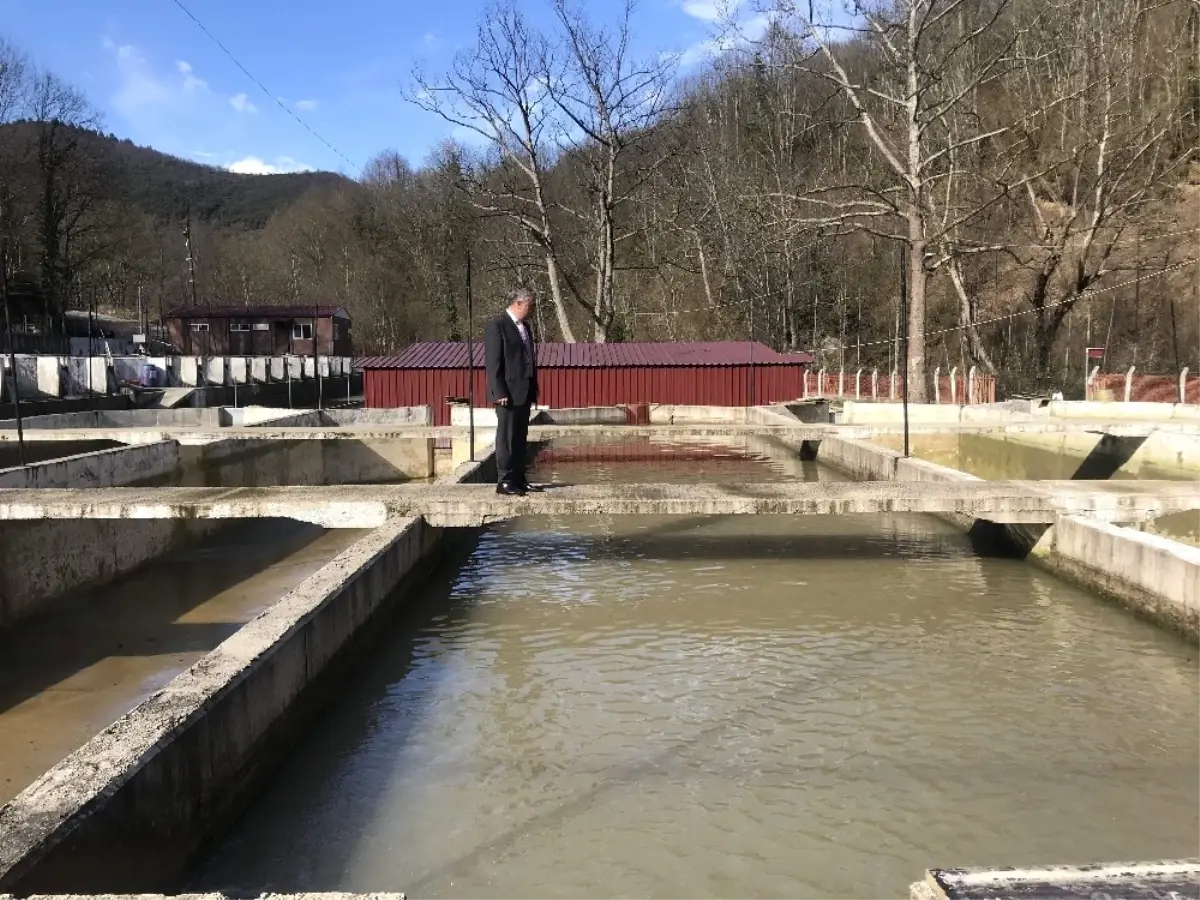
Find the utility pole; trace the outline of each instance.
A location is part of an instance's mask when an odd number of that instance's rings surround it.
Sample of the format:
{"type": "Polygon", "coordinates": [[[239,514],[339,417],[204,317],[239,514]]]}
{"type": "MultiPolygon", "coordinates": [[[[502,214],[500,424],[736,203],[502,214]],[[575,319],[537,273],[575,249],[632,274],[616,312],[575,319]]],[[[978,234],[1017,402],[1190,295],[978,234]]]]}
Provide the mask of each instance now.
{"type": "Polygon", "coordinates": [[[910,454],[909,415],[908,407],[909,385],[909,366],[908,277],[904,249],[904,245],[901,245],[900,260],[901,297],[903,325],[902,327],[903,355],[902,400],[904,437],[904,457],[908,458],[910,454]]]}
{"type": "Polygon", "coordinates": [[[197,302],[196,295],[195,261],[190,228],[190,214],[185,220],[185,224],[183,232],[187,254],[186,260],[188,268],[188,276],[192,306],[195,307],[197,302]]]}
{"type": "Polygon", "coordinates": [[[22,421],[20,408],[19,381],[9,305],[7,274],[7,239],[0,242],[0,298],[3,304],[8,342],[8,351],[13,391],[12,397],[18,436],[18,444],[19,462],[22,467],[26,464],[26,460],[22,421]]]}
{"type": "Polygon", "coordinates": [[[474,463],[475,459],[474,393],[473,324],[472,273],[472,261],[470,244],[466,251],[466,302],[468,323],[467,332],[468,378],[467,392],[468,402],[469,436],[469,460],[474,463]]]}

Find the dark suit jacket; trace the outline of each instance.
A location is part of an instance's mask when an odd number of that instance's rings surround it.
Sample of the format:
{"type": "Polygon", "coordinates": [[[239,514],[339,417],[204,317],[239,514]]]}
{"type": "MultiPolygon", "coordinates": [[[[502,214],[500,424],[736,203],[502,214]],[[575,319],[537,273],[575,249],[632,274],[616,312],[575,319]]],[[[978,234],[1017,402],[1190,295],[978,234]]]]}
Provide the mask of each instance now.
{"type": "Polygon", "coordinates": [[[529,322],[524,323],[530,340],[528,349],[510,315],[505,311],[487,322],[484,333],[485,361],[489,401],[493,403],[505,397],[514,406],[531,405],[536,403],[538,392],[536,350],[532,329],[529,322]]]}

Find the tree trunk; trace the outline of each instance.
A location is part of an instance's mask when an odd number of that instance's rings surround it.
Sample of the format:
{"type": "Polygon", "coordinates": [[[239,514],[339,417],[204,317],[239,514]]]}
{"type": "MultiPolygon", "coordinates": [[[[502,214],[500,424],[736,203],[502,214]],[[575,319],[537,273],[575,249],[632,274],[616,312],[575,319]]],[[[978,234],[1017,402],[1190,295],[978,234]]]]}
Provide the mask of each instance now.
{"type": "Polygon", "coordinates": [[[907,372],[909,401],[916,403],[925,403],[927,396],[925,380],[925,335],[924,330],[928,276],[924,263],[926,245],[920,214],[914,210],[908,217],[909,236],[908,319],[908,357],[907,372]]]}
{"type": "Polygon", "coordinates": [[[556,258],[552,250],[547,249],[545,253],[545,262],[556,318],[563,341],[570,343],[577,342],[567,317],[565,303],[562,294],[556,258]]]}

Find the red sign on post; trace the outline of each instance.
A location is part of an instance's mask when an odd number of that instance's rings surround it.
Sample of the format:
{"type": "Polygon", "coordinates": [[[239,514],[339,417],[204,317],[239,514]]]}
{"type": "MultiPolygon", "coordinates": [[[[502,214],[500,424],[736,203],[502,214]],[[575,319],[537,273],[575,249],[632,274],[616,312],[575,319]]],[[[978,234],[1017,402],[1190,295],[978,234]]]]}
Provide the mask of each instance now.
{"type": "Polygon", "coordinates": [[[1105,354],[1105,348],[1101,347],[1088,347],[1086,351],[1088,360],[1100,360],[1104,358],[1105,354]]]}

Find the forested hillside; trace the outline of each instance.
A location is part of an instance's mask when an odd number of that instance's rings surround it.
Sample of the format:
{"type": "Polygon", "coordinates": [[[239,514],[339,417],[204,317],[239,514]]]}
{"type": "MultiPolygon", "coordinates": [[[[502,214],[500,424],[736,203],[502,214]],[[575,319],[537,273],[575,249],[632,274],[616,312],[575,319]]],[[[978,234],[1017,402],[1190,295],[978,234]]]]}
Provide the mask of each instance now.
{"type": "Polygon", "coordinates": [[[628,50],[629,20],[593,23],[573,0],[552,0],[556,27],[539,33],[514,4],[493,6],[479,24],[476,43],[444,71],[414,73],[407,98],[477,136],[468,144],[445,142],[417,167],[387,151],[366,165],[360,183],[332,175],[234,176],[103,137],[86,97],[31,65],[0,67],[0,121],[19,122],[0,130],[0,221],[11,270],[45,311],[80,305],[131,306],[139,286],[152,309],[185,298],[181,216],[192,209],[200,299],[216,303],[335,302],[352,311],[359,350],[386,353],[421,338],[458,338],[465,332],[466,255],[473,253],[477,307],[492,308],[508,286],[525,281],[540,290],[539,327],[548,340],[747,338],[818,352],[829,367],[895,367],[906,308],[916,395],[934,366],[995,370],[1004,392],[1053,387],[1079,392],[1086,346],[1108,346],[1106,367],[1161,371],[1200,364],[1198,90],[1198,0],[911,0],[851,4],[856,17],[824,18],[823,5],[780,0],[749,17],[738,3],[715,43],[732,49],[685,79],[671,57],[635,58],[628,50]]]}

